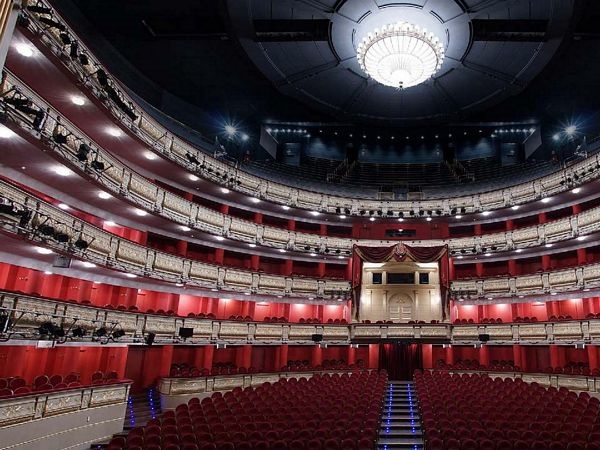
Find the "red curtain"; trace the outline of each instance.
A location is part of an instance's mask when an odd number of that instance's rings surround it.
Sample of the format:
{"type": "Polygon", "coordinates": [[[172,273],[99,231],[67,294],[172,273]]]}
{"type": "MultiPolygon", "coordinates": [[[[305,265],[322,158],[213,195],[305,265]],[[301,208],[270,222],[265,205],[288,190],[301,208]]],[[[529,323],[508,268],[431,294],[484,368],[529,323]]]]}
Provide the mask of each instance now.
{"type": "Polygon", "coordinates": [[[412,380],[414,370],[423,368],[422,359],[422,349],[421,344],[397,343],[390,343],[379,345],[379,368],[386,369],[390,380],[412,380]]]}
{"type": "Polygon", "coordinates": [[[360,288],[362,276],[362,261],[380,263],[392,260],[400,262],[408,259],[413,261],[422,263],[433,262],[439,262],[440,284],[440,294],[442,305],[442,311],[443,319],[446,319],[449,299],[449,272],[448,249],[447,245],[442,246],[424,247],[409,246],[403,243],[399,243],[392,246],[386,247],[353,246],[353,252],[352,279],[354,314],[355,318],[358,319],[360,304],[360,288]]]}

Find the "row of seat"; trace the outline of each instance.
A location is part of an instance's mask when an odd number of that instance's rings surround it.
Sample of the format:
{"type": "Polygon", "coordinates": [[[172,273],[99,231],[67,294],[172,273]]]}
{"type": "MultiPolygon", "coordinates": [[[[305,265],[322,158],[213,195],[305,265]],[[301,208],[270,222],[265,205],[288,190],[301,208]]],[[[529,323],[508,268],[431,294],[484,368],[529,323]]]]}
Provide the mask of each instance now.
{"type": "MultiPolygon", "coordinates": [[[[70,388],[74,388],[82,386],[82,381],[79,374],[75,373],[70,373],[64,376],[59,374],[42,374],[35,377],[32,383],[28,383],[25,379],[19,376],[0,378],[0,397],[4,398],[19,395],[28,394],[34,392],[43,392],[70,388]]],[[[105,373],[101,371],[97,371],[92,374],[89,384],[95,385],[115,382],[119,380],[117,372],[113,371],[105,373]]]]}
{"type": "Polygon", "coordinates": [[[584,392],[578,394],[565,388],[546,388],[536,383],[526,384],[520,379],[500,379],[478,374],[470,375],[466,374],[458,375],[440,371],[425,372],[417,371],[414,376],[426,441],[426,447],[430,450],[600,450],[600,400],[584,392]]]}
{"type": "Polygon", "coordinates": [[[109,442],[108,450],[130,450],[162,448],[169,450],[322,450],[373,450],[380,421],[380,413],[387,380],[387,372],[361,372],[350,374],[316,375],[310,378],[293,378],[280,380],[274,383],[265,383],[255,388],[237,389],[225,393],[217,392],[201,401],[194,397],[186,404],[181,404],[173,411],[167,411],[158,419],[153,419],[144,427],[134,428],[125,439],[118,437],[109,442]]]}
{"type": "MultiPolygon", "coordinates": [[[[448,364],[442,359],[438,359],[435,364],[436,370],[462,370],[493,371],[520,372],[524,370],[519,366],[514,364],[513,360],[492,360],[488,365],[480,364],[480,362],[474,359],[457,360],[452,364],[448,364]]],[[[527,372],[536,373],[559,374],[593,376],[600,376],[600,368],[589,369],[589,363],[580,361],[569,361],[562,367],[546,367],[542,369],[536,369],[530,370],[527,372]]]]}

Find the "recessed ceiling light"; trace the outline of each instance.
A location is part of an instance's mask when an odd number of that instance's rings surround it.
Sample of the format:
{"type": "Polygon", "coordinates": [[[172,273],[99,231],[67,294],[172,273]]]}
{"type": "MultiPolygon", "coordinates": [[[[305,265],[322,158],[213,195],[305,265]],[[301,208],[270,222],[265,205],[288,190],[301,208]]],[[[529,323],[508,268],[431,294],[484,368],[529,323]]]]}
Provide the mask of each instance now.
{"type": "Polygon", "coordinates": [[[578,187],[573,189],[572,190],[571,192],[574,194],[577,194],[581,192],[581,188],[578,187]]]}
{"type": "Polygon", "coordinates": [[[189,174],[188,177],[191,181],[198,181],[199,179],[196,175],[192,174],[189,174]]]}
{"type": "Polygon", "coordinates": [[[343,220],[346,219],[346,215],[343,215],[343,214],[338,217],[343,220]]]}
{"type": "Polygon", "coordinates": [[[429,222],[433,220],[432,219],[431,217],[427,217],[426,220],[427,221],[429,222]]]}
{"type": "Polygon", "coordinates": [[[244,296],[245,295],[249,296],[250,294],[250,292],[244,292],[244,296]]]}
{"type": "Polygon", "coordinates": [[[516,249],[515,251],[516,253],[520,253],[524,250],[520,249],[516,249]]]}
{"type": "Polygon", "coordinates": [[[49,249],[42,247],[36,247],[35,250],[40,254],[46,255],[54,253],[53,252],[53,251],[49,249]]]}
{"type": "Polygon", "coordinates": [[[25,57],[31,57],[33,56],[35,52],[34,48],[30,45],[25,43],[17,43],[15,46],[16,51],[21,55],[25,57]]]}
{"type": "Polygon", "coordinates": [[[229,189],[225,187],[221,187],[220,189],[223,194],[227,194],[231,192],[230,191],[229,189]]]}
{"type": "Polygon", "coordinates": [[[252,243],[247,244],[250,246],[248,247],[255,248],[256,246],[256,244],[252,243]]]}
{"type": "Polygon", "coordinates": [[[375,217],[370,217],[370,219],[369,220],[373,222],[374,221],[376,220],[375,217]]]}
{"type": "Polygon", "coordinates": [[[183,287],[185,285],[182,283],[176,283],[175,286],[179,287],[183,287]]]}
{"type": "Polygon", "coordinates": [[[223,241],[225,238],[222,236],[215,236],[215,239],[219,241],[223,241]]]}
{"type": "Polygon", "coordinates": [[[145,153],[144,151],[144,157],[149,160],[155,160],[159,157],[156,154],[150,151],[146,151],[145,153]]]}
{"type": "Polygon", "coordinates": [[[582,241],[586,239],[586,236],[578,236],[577,239],[578,241],[582,241]]]}
{"type": "Polygon", "coordinates": [[[16,135],[12,130],[7,127],[3,125],[0,125],[0,138],[4,139],[8,139],[11,138],[16,135]]]}
{"type": "Polygon", "coordinates": [[[254,203],[260,203],[261,200],[258,198],[254,197],[250,197],[250,201],[254,203]]]}
{"type": "Polygon", "coordinates": [[[320,214],[320,212],[316,211],[310,211],[310,214],[314,216],[319,216],[320,214]]]}
{"type": "Polygon", "coordinates": [[[282,209],[287,211],[288,210],[291,208],[287,205],[282,205],[282,209]]]}
{"type": "Polygon", "coordinates": [[[279,249],[278,251],[281,253],[286,253],[286,250],[284,249],[279,249]]]}
{"type": "Polygon", "coordinates": [[[98,193],[98,197],[102,199],[110,199],[112,196],[109,194],[103,191],[101,191],[98,193]]]}
{"type": "Polygon", "coordinates": [[[492,255],[491,253],[487,252],[487,254],[486,252],[484,256],[488,257],[492,255]]]}
{"type": "Polygon", "coordinates": [[[460,215],[456,215],[455,218],[457,219],[461,219],[462,217],[462,215],[458,214],[460,215]]]}
{"type": "Polygon", "coordinates": [[[542,198],[541,201],[543,203],[547,203],[551,201],[551,198],[549,197],[544,197],[546,198],[542,198]]]}
{"type": "Polygon", "coordinates": [[[462,255],[458,255],[457,258],[458,259],[463,259],[463,256],[462,255]]]}
{"type": "Polygon", "coordinates": [[[488,216],[492,213],[489,211],[483,211],[481,214],[484,216],[488,216]]]}
{"type": "Polygon", "coordinates": [[[398,218],[399,223],[400,222],[403,222],[404,220],[404,218],[398,218]]]}
{"type": "Polygon", "coordinates": [[[68,168],[64,166],[60,165],[56,166],[54,166],[52,170],[58,175],[61,176],[69,176],[73,174],[73,172],[68,168]]]}
{"type": "Polygon", "coordinates": [[[553,246],[553,245],[552,243],[548,243],[544,245],[546,246],[544,247],[549,248],[553,246]]]}
{"type": "Polygon", "coordinates": [[[67,210],[70,209],[69,205],[68,205],[64,203],[60,203],[56,206],[59,206],[57,207],[63,210],[67,210]]]}
{"type": "Polygon", "coordinates": [[[310,253],[310,256],[315,257],[318,255],[315,253],[310,253]]]}
{"type": "Polygon", "coordinates": [[[553,296],[558,294],[555,292],[551,292],[550,295],[554,295],[553,296]]]}
{"type": "Polygon", "coordinates": [[[513,210],[517,210],[521,207],[518,205],[514,205],[510,208],[513,210]]]}
{"type": "Polygon", "coordinates": [[[137,275],[129,273],[126,273],[125,276],[129,278],[137,278],[137,275]]]}
{"type": "Polygon", "coordinates": [[[217,292],[219,290],[216,288],[211,288],[212,293],[213,292],[217,292]]]}
{"type": "Polygon", "coordinates": [[[78,106],[82,106],[85,104],[85,100],[84,97],[76,95],[72,95],[74,96],[71,96],[71,102],[76,105],[78,106]]]}
{"type": "Polygon", "coordinates": [[[109,220],[110,221],[104,221],[104,225],[107,226],[113,227],[118,225],[114,222],[109,220]]]}
{"type": "Polygon", "coordinates": [[[179,227],[181,228],[180,229],[185,232],[187,232],[191,231],[191,228],[183,225],[179,227]]]}
{"type": "Polygon", "coordinates": [[[487,297],[488,300],[493,300],[493,297],[487,297]]]}
{"type": "Polygon", "coordinates": [[[107,127],[106,130],[106,132],[110,135],[114,137],[121,137],[123,134],[123,132],[119,129],[115,127],[107,127]]]}
{"type": "Polygon", "coordinates": [[[136,208],[134,208],[134,210],[135,214],[142,217],[147,215],[147,212],[143,210],[136,208]]]}
{"type": "Polygon", "coordinates": [[[82,261],[82,265],[87,268],[93,268],[97,266],[95,264],[90,262],[84,261],[83,263],[82,261]]]}
{"type": "Polygon", "coordinates": [[[48,275],[52,275],[54,273],[50,271],[45,271],[44,274],[48,275]]]}
{"type": "Polygon", "coordinates": [[[344,259],[345,257],[341,255],[340,256],[339,254],[338,259],[344,259]]]}

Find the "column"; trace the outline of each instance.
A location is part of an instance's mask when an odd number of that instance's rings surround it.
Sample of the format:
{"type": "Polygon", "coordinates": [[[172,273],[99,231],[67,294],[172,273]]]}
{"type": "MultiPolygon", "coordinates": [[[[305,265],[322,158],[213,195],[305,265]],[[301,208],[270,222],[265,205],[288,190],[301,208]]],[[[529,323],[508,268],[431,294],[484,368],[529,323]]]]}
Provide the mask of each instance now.
{"type": "Polygon", "coordinates": [[[598,369],[599,368],[598,359],[598,347],[594,345],[586,345],[589,366],[590,370],[598,369]]]}
{"type": "Polygon", "coordinates": [[[583,265],[587,263],[587,252],[586,248],[579,248],[576,250],[577,254],[577,264],[579,265],[583,265]]]}
{"type": "Polygon", "coordinates": [[[538,223],[541,224],[545,224],[547,221],[547,216],[545,212],[542,212],[538,214],[538,223]]]}
{"type": "Polygon", "coordinates": [[[204,347],[204,351],[202,367],[206,369],[211,370],[213,365],[213,361],[215,346],[211,345],[209,345],[204,347]]]}
{"type": "Polygon", "coordinates": [[[513,357],[514,365],[520,367],[523,371],[524,369],[523,364],[522,351],[521,346],[517,344],[512,345],[513,353],[513,357]]]}
{"type": "Polygon", "coordinates": [[[481,365],[488,366],[489,364],[489,347],[486,345],[482,345],[479,350],[479,362],[481,365]]]}
{"type": "Polygon", "coordinates": [[[454,354],[452,345],[448,345],[445,350],[445,361],[446,365],[453,365],[454,363],[454,354]]]}
{"type": "Polygon", "coordinates": [[[545,271],[546,271],[550,270],[551,264],[550,255],[546,254],[543,254],[541,258],[542,269],[545,271]]]}
{"type": "Polygon", "coordinates": [[[348,365],[352,365],[356,363],[356,348],[352,347],[352,345],[348,345],[347,348],[347,355],[346,360],[348,365]]]}
{"type": "Polygon", "coordinates": [[[314,367],[323,365],[322,364],[322,349],[320,345],[316,344],[311,347],[311,365],[314,367]]]}
{"type": "Polygon", "coordinates": [[[433,348],[432,344],[421,344],[422,348],[423,366],[424,369],[428,369],[433,368],[433,353],[432,348],[433,348]]]}
{"type": "Polygon", "coordinates": [[[235,361],[238,368],[243,367],[247,368],[250,367],[252,358],[252,345],[243,345],[236,348],[236,352],[235,361]]]}
{"type": "Polygon", "coordinates": [[[369,344],[368,361],[368,368],[375,369],[379,368],[379,344],[369,344]]]}
{"type": "Polygon", "coordinates": [[[474,233],[472,233],[476,236],[481,236],[482,232],[482,229],[481,224],[475,224],[474,227],[474,233]]]}
{"type": "Polygon", "coordinates": [[[478,262],[478,263],[475,264],[475,268],[476,276],[479,277],[483,277],[484,270],[483,269],[483,263],[478,262]]]}

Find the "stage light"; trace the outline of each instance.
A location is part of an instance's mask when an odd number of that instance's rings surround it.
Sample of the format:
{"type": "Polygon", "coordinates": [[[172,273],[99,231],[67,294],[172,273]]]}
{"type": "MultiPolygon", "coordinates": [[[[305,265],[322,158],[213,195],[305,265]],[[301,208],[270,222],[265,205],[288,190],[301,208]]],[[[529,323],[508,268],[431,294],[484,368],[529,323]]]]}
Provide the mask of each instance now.
{"type": "Polygon", "coordinates": [[[108,221],[104,221],[104,225],[106,226],[113,227],[118,225],[113,221],[110,221],[110,220],[108,221]]]}
{"type": "Polygon", "coordinates": [[[93,334],[97,337],[102,337],[106,335],[107,333],[107,331],[105,327],[101,327],[97,329],[96,329],[93,334]]]}
{"type": "Polygon", "coordinates": [[[129,273],[126,273],[125,276],[129,278],[137,278],[137,275],[129,273]]]}
{"type": "Polygon", "coordinates": [[[191,154],[192,153],[187,152],[185,156],[188,161],[193,164],[200,164],[200,162],[195,155],[191,154]]]}
{"type": "Polygon", "coordinates": [[[91,150],[90,146],[84,143],[80,144],[80,145],[76,154],[77,159],[82,162],[87,161],[87,159],[91,150]]]}
{"type": "Polygon", "coordinates": [[[80,327],[79,327],[72,329],[72,336],[75,337],[79,338],[84,337],[87,333],[88,332],[84,329],[80,327]]]}
{"type": "Polygon", "coordinates": [[[38,226],[38,230],[42,235],[49,236],[50,236],[54,234],[54,227],[51,226],[46,224],[41,224],[38,226]]]}
{"type": "Polygon", "coordinates": [[[90,167],[95,170],[100,171],[104,171],[105,167],[105,164],[101,161],[95,160],[90,163],[90,167]]]}
{"type": "Polygon", "coordinates": [[[428,221],[432,221],[432,218],[431,217],[427,217],[426,220],[426,221],[430,222],[428,221]]]}
{"type": "Polygon", "coordinates": [[[150,333],[152,332],[148,333],[146,337],[144,337],[144,342],[145,340],[146,345],[151,346],[153,345],[156,335],[155,333],[150,333]]]}
{"type": "Polygon", "coordinates": [[[260,199],[255,197],[251,197],[250,200],[251,202],[256,203],[260,203],[261,200],[260,199]]]}
{"type": "Polygon", "coordinates": [[[88,241],[85,240],[81,238],[79,238],[74,242],[74,246],[79,249],[82,250],[83,250],[87,249],[89,245],[88,241]]]}
{"type": "Polygon", "coordinates": [[[576,133],[577,129],[578,128],[574,125],[570,125],[565,128],[565,132],[568,136],[572,136],[576,133]]]}
{"type": "Polygon", "coordinates": [[[233,137],[237,132],[237,128],[234,126],[230,124],[228,124],[224,126],[225,132],[229,137],[233,137]]]}
{"type": "Polygon", "coordinates": [[[126,334],[124,330],[120,329],[116,330],[112,333],[112,338],[114,339],[118,339],[122,337],[126,334]]]}
{"type": "Polygon", "coordinates": [[[241,138],[243,142],[244,140],[244,142],[249,140],[249,135],[245,133],[242,133],[241,138]]]}
{"type": "Polygon", "coordinates": [[[320,212],[316,211],[310,211],[309,213],[314,216],[319,216],[320,214],[320,212]]]}
{"type": "Polygon", "coordinates": [[[559,133],[555,133],[552,137],[552,138],[555,142],[560,140],[560,135],[559,133]]]}
{"type": "Polygon", "coordinates": [[[454,217],[457,219],[461,219],[462,217],[463,216],[458,214],[454,217]]]}
{"type": "Polygon", "coordinates": [[[16,51],[21,55],[28,58],[33,56],[35,52],[33,47],[31,45],[24,43],[17,43],[15,46],[16,51]]]}

